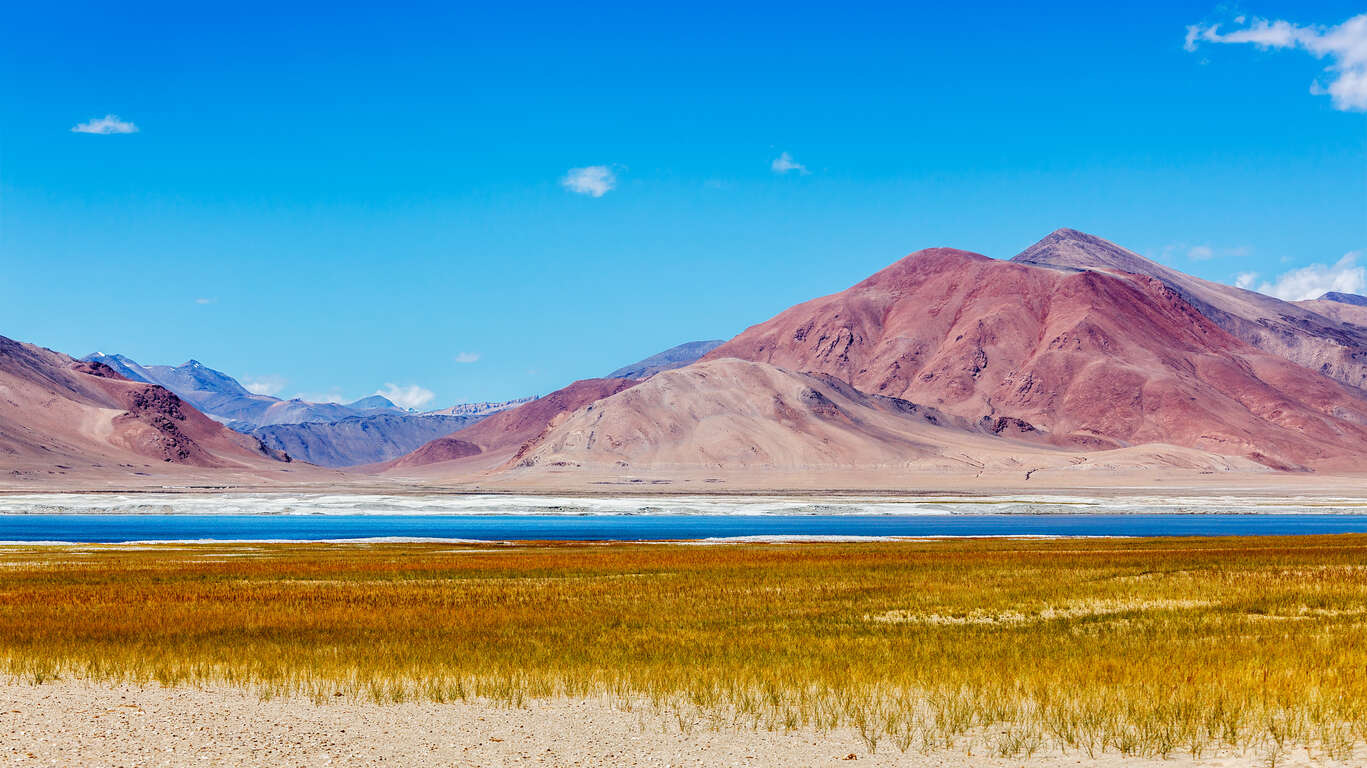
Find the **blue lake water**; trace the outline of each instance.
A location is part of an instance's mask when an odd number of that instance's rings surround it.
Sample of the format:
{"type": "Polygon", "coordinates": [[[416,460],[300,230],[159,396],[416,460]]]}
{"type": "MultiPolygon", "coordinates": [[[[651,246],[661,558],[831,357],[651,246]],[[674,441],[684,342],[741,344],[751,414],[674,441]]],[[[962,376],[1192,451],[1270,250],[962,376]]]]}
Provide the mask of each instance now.
{"type": "Polygon", "coordinates": [[[389,537],[482,540],[554,540],[623,541],[752,537],[805,537],[1077,536],[1199,536],[1367,533],[1367,514],[1083,514],[751,515],[390,515],[30,514],[0,515],[0,541],[120,542],[170,540],[327,540],[389,537]]]}

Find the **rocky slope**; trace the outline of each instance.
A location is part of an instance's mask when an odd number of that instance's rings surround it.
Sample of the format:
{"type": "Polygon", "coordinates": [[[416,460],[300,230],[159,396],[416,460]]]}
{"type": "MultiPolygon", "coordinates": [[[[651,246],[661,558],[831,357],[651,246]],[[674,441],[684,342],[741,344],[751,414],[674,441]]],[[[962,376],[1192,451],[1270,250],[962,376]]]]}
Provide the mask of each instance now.
{"type": "Polygon", "coordinates": [[[1367,450],[1367,393],[1254,347],[1225,331],[1160,279],[1116,271],[1043,266],[1026,259],[1007,262],[953,249],[936,248],[915,253],[843,292],[800,304],[750,329],[710,353],[703,360],[733,358],[761,362],[796,371],[826,373],[866,393],[902,398],[970,420],[1005,418],[1028,423],[1053,445],[1099,450],[1159,442],[1249,458],[1276,469],[1361,467],[1367,450]]]}

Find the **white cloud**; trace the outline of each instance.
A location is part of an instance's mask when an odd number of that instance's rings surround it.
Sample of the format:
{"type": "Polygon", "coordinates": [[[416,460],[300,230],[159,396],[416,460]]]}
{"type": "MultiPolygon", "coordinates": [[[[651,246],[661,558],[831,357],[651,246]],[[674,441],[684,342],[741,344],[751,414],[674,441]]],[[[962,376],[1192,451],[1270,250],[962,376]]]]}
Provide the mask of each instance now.
{"type": "Polygon", "coordinates": [[[401,386],[391,383],[386,383],[384,387],[374,393],[384,397],[402,408],[409,409],[417,409],[431,401],[435,396],[433,392],[417,385],[401,386]]]}
{"type": "Polygon", "coordinates": [[[1178,242],[1164,245],[1157,260],[1168,264],[1180,254],[1190,261],[1206,261],[1219,258],[1231,257],[1246,257],[1252,250],[1247,246],[1239,246],[1227,247],[1204,244],[1193,244],[1178,242]]]}
{"type": "Polygon", "coordinates": [[[99,135],[130,134],[139,132],[139,128],[133,123],[121,120],[117,115],[108,114],[102,118],[95,118],[70,128],[72,132],[99,135]]]}
{"type": "MultiPolygon", "coordinates": [[[[1315,299],[1327,292],[1334,291],[1361,294],[1367,293],[1367,268],[1356,263],[1362,253],[1357,251],[1348,253],[1332,265],[1314,264],[1283,273],[1270,282],[1264,281],[1257,285],[1256,291],[1285,300],[1292,301],[1315,299]]],[[[1257,277],[1256,273],[1245,273],[1236,276],[1236,286],[1251,289],[1257,277]]]]}
{"type": "Polygon", "coordinates": [[[271,374],[266,376],[246,377],[242,380],[243,387],[254,394],[274,396],[281,392],[288,381],[282,376],[271,374]]]}
{"type": "Polygon", "coordinates": [[[797,172],[801,175],[808,175],[809,171],[805,166],[795,161],[789,152],[781,152],[779,157],[774,159],[771,164],[772,171],[776,173],[783,174],[793,171],[797,172]]]}
{"type": "Polygon", "coordinates": [[[1234,285],[1239,288],[1253,290],[1259,277],[1259,272],[1239,272],[1235,277],[1234,285]]]}
{"type": "Polygon", "coordinates": [[[335,403],[340,404],[353,401],[356,398],[349,398],[343,395],[339,390],[334,389],[326,393],[297,393],[291,398],[312,403],[335,403]]]}
{"type": "Polygon", "coordinates": [[[1331,80],[1327,86],[1317,82],[1311,84],[1311,92],[1318,95],[1330,95],[1336,109],[1346,111],[1367,111],[1367,13],[1350,18],[1336,27],[1302,26],[1286,21],[1255,18],[1250,21],[1241,16],[1233,20],[1241,27],[1228,32],[1220,32],[1219,25],[1188,25],[1184,48],[1194,52],[1201,43],[1252,44],[1262,49],[1303,48],[1317,58],[1329,60],[1325,71],[1331,80]]]}
{"type": "Polygon", "coordinates": [[[580,168],[571,168],[561,180],[561,184],[564,188],[579,194],[583,194],[598,198],[615,188],[617,180],[614,172],[606,166],[597,165],[580,168]]]}
{"type": "Polygon", "coordinates": [[[218,299],[214,298],[201,297],[195,299],[195,303],[201,305],[207,305],[216,303],[218,299]]]}
{"type": "Polygon", "coordinates": [[[481,357],[480,353],[460,352],[454,358],[455,362],[461,364],[471,364],[477,362],[481,357]]]}

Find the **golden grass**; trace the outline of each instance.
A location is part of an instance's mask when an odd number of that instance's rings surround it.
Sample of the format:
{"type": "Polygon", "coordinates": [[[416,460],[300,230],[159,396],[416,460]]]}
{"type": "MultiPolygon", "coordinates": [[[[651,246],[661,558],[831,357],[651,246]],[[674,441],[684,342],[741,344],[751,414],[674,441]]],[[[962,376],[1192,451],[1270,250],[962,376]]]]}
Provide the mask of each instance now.
{"type": "Polygon", "coordinates": [[[0,548],[0,670],[27,682],[63,676],[176,684],[227,683],[324,699],[362,696],[378,700],[483,698],[514,706],[536,697],[605,694],[679,713],[677,727],[857,728],[870,749],[984,748],[1009,757],[1048,748],[1158,756],[1258,748],[1274,763],[1285,749],[1300,745],[1327,759],[1345,759],[1367,739],[1367,536],[1235,539],[1044,541],[991,540],[904,543],[704,546],[628,545],[451,546],[419,544],[0,548]]]}

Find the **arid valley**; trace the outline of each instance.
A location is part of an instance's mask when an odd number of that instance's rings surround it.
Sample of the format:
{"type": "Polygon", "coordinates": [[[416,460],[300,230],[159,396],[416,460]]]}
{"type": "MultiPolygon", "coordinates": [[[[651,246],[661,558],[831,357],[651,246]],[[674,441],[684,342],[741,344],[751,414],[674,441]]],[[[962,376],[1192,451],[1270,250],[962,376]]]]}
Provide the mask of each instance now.
{"type": "Polygon", "coordinates": [[[7,766],[822,767],[1367,767],[1367,13],[1345,2],[974,3],[359,3],[109,4],[13,4],[0,35],[0,485],[0,762],[7,766]]]}

